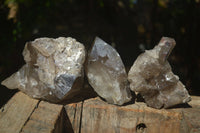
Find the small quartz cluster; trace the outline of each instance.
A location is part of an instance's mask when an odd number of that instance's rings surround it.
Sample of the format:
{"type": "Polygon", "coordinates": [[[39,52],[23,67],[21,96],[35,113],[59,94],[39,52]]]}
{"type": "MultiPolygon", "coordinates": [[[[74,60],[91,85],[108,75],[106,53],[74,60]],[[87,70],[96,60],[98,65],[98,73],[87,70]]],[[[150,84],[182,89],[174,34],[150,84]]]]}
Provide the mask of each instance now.
{"type": "Polygon", "coordinates": [[[165,37],[163,37],[157,46],[156,46],[151,50],[146,50],[145,52],[138,56],[138,57],[131,68],[128,74],[128,79],[130,82],[130,87],[132,91],[139,92],[143,97],[147,105],[154,108],[168,108],[178,104],[185,103],[189,102],[191,99],[184,85],[179,81],[179,77],[173,74],[170,65],[167,60],[168,57],[175,45],[175,40],[171,38],[165,37]]]}
{"type": "Polygon", "coordinates": [[[96,37],[93,45],[89,54],[88,55],[86,70],[87,77],[90,84],[94,89],[97,93],[97,94],[103,98],[109,103],[120,105],[121,105],[131,100],[131,95],[129,85],[127,78],[127,73],[126,73],[124,65],[120,57],[120,56],[115,49],[102,40],[100,38],[96,37]]]}
{"type": "Polygon", "coordinates": [[[26,43],[23,53],[24,59],[26,63],[20,70],[12,75],[1,83],[8,88],[13,89],[17,88],[31,97],[46,100],[55,103],[59,102],[65,99],[70,98],[77,94],[82,87],[83,83],[83,64],[85,60],[85,50],[84,45],[71,38],[60,37],[56,39],[48,38],[40,38],[35,40],[31,42],[26,43]]]}

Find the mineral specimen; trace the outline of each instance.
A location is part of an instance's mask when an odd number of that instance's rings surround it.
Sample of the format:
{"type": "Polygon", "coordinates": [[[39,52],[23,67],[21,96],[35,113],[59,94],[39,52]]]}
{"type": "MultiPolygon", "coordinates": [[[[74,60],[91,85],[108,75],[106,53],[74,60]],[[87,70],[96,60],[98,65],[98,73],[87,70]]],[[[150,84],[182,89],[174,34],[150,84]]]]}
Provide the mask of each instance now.
{"type": "Polygon", "coordinates": [[[131,96],[129,84],[127,78],[127,74],[125,70],[125,68],[119,54],[118,54],[116,50],[109,45],[98,37],[96,37],[94,43],[90,52],[88,56],[87,63],[87,67],[86,73],[90,84],[94,89],[97,93],[97,94],[103,98],[109,103],[120,105],[121,105],[131,100],[131,96]]]}
{"type": "Polygon", "coordinates": [[[170,65],[167,60],[168,57],[175,45],[175,40],[171,38],[165,37],[163,37],[157,46],[156,46],[151,50],[147,50],[139,56],[138,57],[131,68],[128,74],[128,79],[130,82],[130,86],[131,90],[138,92],[142,95],[147,105],[154,108],[168,108],[178,104],[185,103],[189,102],[191,99],[184,85],[179,81],[179,77],[172,73],[170,65]]]}
{"type": "Polygon", "coordinates": [[[40,38],[35,40],[31,42],[26,43],[23,53],[24,59],[26,63],[21,69],[2,82],[2,86],[3,85],[11,89],[19,89],[30,96],[34,98],[43,99],[52,102],[56,103],[68,98],[72,97],[78,93],[82,85],[83,81],[83,64],[85,60],[85,49],[83,45],[72,38],[60,37],[56,39],[48,38],[40,38]]]}

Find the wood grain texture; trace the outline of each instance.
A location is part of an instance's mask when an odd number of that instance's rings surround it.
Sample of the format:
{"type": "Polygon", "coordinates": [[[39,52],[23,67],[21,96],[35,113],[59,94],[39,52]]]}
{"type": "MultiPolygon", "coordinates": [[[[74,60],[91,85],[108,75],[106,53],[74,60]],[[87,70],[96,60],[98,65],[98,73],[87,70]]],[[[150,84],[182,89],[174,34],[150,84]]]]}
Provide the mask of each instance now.
{"type": "Polygon", "coordinates": [[[140,130],[151,133],[158,133],[163,132],[163,133],[167,132],[174,133],[179,133],[180,126],[180,122],[182,118],[182,114],[178,112],[170,112],[163,109],[164,110],[159,110],[147,107],[144,103],[138,103],[125,106],[117,106],[108,104],[104,102],[98,98],[94,99],[92,99],[84,102],[83,108],[82,119],[81,133],[90,133],[97,132],[101,133],[105,132],[114,133],[118,132],[119,133],[133,133],[140,130]]]}
{"type": "Polygon", "coordinates": [[[31,98],[20,92],[21,93],[17,93],[10,99],[7,104],[1,108],[0,113],[0,133],[19,133],[23,127],[25,123],[36,107],[39,102],[38,100],[31,99],[31,98]]]}
{"type": "Polygon", "coordinates": [[[160,110],[147,107],[145,103],[141,102],[126,105],[122,106],[118,106],[109,104],[97,97],[75,103],[68,104],[64,107],[61,105],[53,104],[46,102],[33,99],[20,92],[13,96],[5,106],[1,108],[0,113],[0,133],[66,133],[108,133],[162,133],[200,133],[200,97],[192,97],[192,101],[187,105],[180,105],[170,109],[162,109],[160,110]]]}
{"type": "Polygon", "coordinates": [[[16,94],[15,94],[3,108],[1,108],[0,117],[0,133],[61,133],[66,131],[65,125],[65,121],[66,113],[64,110],[63,106],[61,105],[52,104],[47,102],[36,100],[33,99],[20,92],[16,94]]]}
{"type": "MultiPolygon", "coordinates": [[[[72,107],[77,111],[81,110],[81,121],[79,124],[79,119],[74,119],[77,116],[73,114],[74,118],[73,118],[73,125],[81,124],[80,129],[79,129],[81,133],[91,133],[95,132],[99,133],[103,133],[107,132],[112,133],[153,133],[180,133],[199,132],[200,126],[200,116],[199,111],[200,113],[200,107],[199,103],[200,99],[199,97],[195,97],[192,102],[189,103],[189,105],[182,105],[175,107],[171,109],[162,109],[160,110],[151,108],[146,106],[145,103],[140,102],[138,103],[122,106],[117,106],[109,104],[103,101],[99,98],[94,98],[87,100],[85,100],[82,106],[82,109],[80,109],[81,103],[77,107],[77,103],[68,105],[66,105],[67,108],[72,107]]],[[[77,126],[73,126],[74,132],[77,132],[77,126]]]]}
{"type": "Polygon", "coordinates": [[[189,106],[190,104],[194,109],[195,107],[199,108],[200,106],[200,96],[192,96],[191,98],[193,99],[189,102],[189,106]]]}
{"type": "Polygon", "coordinates": [[[62,132],[63,126],[62,128],[63,123],[60,123],[62,115],[62,111],[63,106],[61,105],[52,104],[42,101],[41,101],[38,106],[34,111],[30,117],[28,121],[25,125],[22,130],[22,133],[51,133],[55,132],[58,133],[62,132]]]}
{"type": "Polygon", "coordinates": [[[65,106],[66,114],[67,112],[67,122],[68,124],[66,125],[69,133],[79,133],[80,131],[81,124],[82,114],[83,103],[82,101],[78,103],[69,104],[65,106]]]}

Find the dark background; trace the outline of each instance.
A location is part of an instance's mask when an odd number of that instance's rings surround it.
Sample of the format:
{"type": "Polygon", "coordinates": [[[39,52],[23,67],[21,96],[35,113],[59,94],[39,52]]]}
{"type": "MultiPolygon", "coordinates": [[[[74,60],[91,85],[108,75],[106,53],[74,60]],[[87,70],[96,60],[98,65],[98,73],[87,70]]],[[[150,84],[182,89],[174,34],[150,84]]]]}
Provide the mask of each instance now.
{"type": "MultiPolygon", "coordinates": [[[[200,80],[200,52],[199,48],[200,30],[200,0],[125,0],[42,0],[8,0],[4,1],[0,0],[0,81],[1,81],[15,72],[24,64],[22,53],[25,43],[40,37],[49,37],[56,38],[60,36],[66,37],[70,36],[84,44],[87,49],[90,47],[95,37],[98,36],[117,49],[126,67],[130,68],[137,56],[146,49],[151,49],[158,43],[162,36],[166,36],[174,38],[176,40],[177,44],[170,57],[169,56],[169,61],[172,66],[173,72],[179,76],[181,81],[183,82],[191,95],[200,95],[200,90],[199,86],[200,80]]],[[[6,103],[9,98],[17,91],[15,90],[10,90],[3,86],[0,86],[0,106],[6,103]]]]}

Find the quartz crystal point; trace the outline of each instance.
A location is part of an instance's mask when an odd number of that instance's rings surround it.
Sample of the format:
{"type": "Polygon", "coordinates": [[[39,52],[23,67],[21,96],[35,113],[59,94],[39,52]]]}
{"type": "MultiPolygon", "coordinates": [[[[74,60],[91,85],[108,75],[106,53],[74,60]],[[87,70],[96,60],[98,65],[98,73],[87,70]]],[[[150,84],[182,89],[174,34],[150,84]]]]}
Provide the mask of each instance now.
{"type": "Polygon", "coordinates": [[[138,57],[131,68],[128,75],[128,79],[130,82],[130,87],[132,91],[138,92],[142,95],[147,105],[154,108],[168,108],[178,104],[185,103],[189,102],[191,99],[184,85],[179,81],[179,77],[173,74],[170,65],[167,60],[168,57],[175,45],[175,40],[171,38],[166,37],[162,37],[162,38],[158,45],[156,46],[151,50],[147,50],[143,53],[140,55],[138,57]]]}
{"type": "Polygon", "coordinates": [[[85,49],[83,45],[72,38],[60,37],[56,39],[48,38],[40,38],[35,40],[31,42],[26,43],[23,53],[24,59],[26,63],[20,70],[12,75],[1,83],[8,88],[13,89],[17,88],[25,93],[31,97],[45,100],[56,103],[74,96],[75,94],[79,92],[83,82],[83,64],[85,60],[85,49]]]}
{"type": "Polygon", "coordinates": [[[109,103],[120,105],[121,105],[131,100],[131,96],[130,89],[127,77],[127,72],[126,74],[125,68],[119,54],[118,54],[116,50],[109,45],[98,37],[96,37],[94,43],[90,52],[88,56],[87,63],[87,68],[86,73],[90,84],[97,93],[97,94],[103,98],[109,103]]]}

